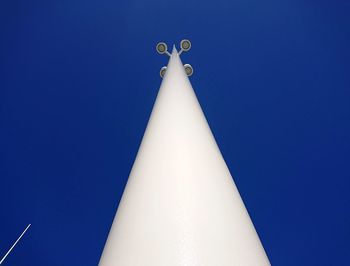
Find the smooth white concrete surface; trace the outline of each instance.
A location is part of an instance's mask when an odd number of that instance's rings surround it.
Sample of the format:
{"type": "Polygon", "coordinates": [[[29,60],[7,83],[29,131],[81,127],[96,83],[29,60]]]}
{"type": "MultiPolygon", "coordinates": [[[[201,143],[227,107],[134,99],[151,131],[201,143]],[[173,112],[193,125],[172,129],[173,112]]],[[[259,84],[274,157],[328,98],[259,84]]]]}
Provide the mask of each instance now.
{"type": "Polygon", "coordinates": [[[101,266],[250,266],[270,265],[264,250],[210,129],[193,90],[176,50],[174,48],[146,130],[115,218],[99,264],[101,266]]]}

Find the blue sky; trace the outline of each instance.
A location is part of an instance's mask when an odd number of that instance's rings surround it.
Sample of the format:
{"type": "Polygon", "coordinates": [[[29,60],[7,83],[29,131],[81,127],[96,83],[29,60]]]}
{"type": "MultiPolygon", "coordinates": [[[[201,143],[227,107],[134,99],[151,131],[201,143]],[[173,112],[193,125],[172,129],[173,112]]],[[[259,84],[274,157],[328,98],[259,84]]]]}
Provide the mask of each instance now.
{"type": "Polygon", "coordinates": [[[347,1],[279,0],[156,1],[65,0],[61,1],[27,1],[7,0],[0,3],[0,258],[29,222],[32,227],[4,265],[60,266],[65,265],[97,265],[111,223],[139,145],[160,84],[159,69],[167,63],[167,58],[156,54],[154,46],[159,41],[178,44],[183,37],[192,40],[192,51],[182,56],[183,63],[191,63],[195,71],[191,81],[210,125],[270,259],[273,265],[347,265],[350,260],[350,164],[350,5],[347,1]]]}

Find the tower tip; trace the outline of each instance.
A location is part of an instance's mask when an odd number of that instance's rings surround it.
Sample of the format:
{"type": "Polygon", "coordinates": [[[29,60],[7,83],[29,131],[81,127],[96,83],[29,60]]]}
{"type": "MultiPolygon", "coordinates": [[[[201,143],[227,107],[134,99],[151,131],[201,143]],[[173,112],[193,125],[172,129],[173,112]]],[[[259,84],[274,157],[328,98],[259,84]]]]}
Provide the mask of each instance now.
{"type": "Polygon", "coordinates": [[[176,53],[177,55],[177,50],[175,45],[174,43],[172,51],[172,55],[176,53]]]}

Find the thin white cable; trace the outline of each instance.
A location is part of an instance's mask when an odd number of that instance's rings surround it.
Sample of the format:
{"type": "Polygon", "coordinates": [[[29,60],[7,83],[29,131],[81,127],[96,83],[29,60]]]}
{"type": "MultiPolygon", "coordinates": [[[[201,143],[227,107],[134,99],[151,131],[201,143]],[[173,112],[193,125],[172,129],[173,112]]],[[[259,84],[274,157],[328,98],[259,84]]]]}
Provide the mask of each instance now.
{"type": "Polygon", "coordinates": [[[0,262],[0,266],[6,258],[10,253],[16,245],[26,232],[29,228],[32,225],[30,224],[29,224],[19,237],[16,241],[11,247],[5,255],[0,262]]]}

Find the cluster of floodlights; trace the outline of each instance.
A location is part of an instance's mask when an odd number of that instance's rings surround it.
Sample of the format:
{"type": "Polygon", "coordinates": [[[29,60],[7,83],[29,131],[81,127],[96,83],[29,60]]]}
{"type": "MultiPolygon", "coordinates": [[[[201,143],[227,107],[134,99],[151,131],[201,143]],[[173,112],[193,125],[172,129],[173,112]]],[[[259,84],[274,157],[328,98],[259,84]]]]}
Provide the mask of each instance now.
{"type": "MultiPolygon", "coordinates": [[[[186,52],[190,50],[191,48],[191,43],[189,40],[185,39],[180,42],[180,44],[181,50],[177,53],[181,56],[182,52],[186,52]]],[[[167,44],[163,42],[159,42],[156,47],[157,52],[160,54],[165,54],[169,56],[170,58],[171,54],[168,52],[167,45],[167,44]]],[[[191,76],[193,73],[193,69],[191,65],[189,64],[185,64],[184,67],[187,76],[191,76]]],[[[160,76],[163,78],[166,72],[167,68],[166,66],[165,66],[161,68],[160,72],[160,76]]]]}

